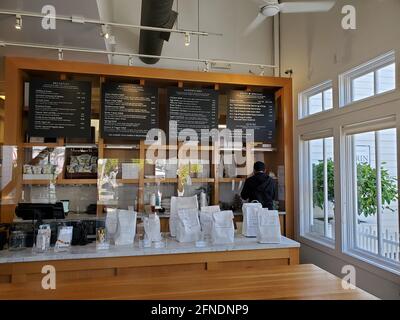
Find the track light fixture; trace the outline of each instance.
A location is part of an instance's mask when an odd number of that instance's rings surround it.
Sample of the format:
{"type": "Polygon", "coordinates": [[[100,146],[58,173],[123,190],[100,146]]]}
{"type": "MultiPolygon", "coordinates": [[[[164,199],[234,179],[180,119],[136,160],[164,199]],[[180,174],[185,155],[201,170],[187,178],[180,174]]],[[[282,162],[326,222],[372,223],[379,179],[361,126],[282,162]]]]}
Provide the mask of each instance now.
{"type": "Polygon", "coordinates": [[[190,40],[190,35],[187,31],[185,34],[185,46],[190,46],[191,38],[190,40]]]}
{"type": "Polygon", "coordinates": [[[102,29],[101,36],[108,40],[110,38],[110,34],[108,25],[102,25],[102,29]]]}
{"type": "Polygon", "coordinates": [[[128,61],[128,66],[133,66],[134,65],[133,58],[132,56],[129,56],[128,61]]]}
{"type": "Polygon", "coordinates": [[[64,50],[60,49],[58,51],[58,60],[62,61],[63,59],[63,51],[64,50]]]}
{"type": "Polygon", "coordinates": [[[17,14],[16,17],[15,29],[20,30],[22,29],[22,19],[21,15],[17,14]]]}
{"type": "Polygon", "coordinates": [[[202,70],[205,72],[209,72],[210,70],[210,61],[205,61],[205,68],[202,70]]]}
{"type": "Polygon", "coordinates": [[[260,74],[260,76],[264,76],[265,74],[265,67],[261,65],[259,66],[260,70],[259,76],[260,74]]]}

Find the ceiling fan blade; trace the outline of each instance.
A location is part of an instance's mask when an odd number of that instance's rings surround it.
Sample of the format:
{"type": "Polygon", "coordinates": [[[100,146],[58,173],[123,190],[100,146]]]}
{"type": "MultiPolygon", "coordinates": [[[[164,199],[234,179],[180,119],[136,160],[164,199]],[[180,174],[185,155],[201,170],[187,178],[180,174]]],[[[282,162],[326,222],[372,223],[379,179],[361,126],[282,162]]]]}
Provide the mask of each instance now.
{"type": "Polygon", "coordinates": [[[297,13],[318,12],[325,12],[331,10],[335,4],[335,1],[309,1],[307,2],[288,2],[279,4],[280,9],[282,13],[297,13]]]}
{"type": "Polygon", "coordinates": [[[247,35],[254,31],[267,17],[259,13],[256,17],[250,24],[246,29],[244,33],[244,35],[247,35]]]}

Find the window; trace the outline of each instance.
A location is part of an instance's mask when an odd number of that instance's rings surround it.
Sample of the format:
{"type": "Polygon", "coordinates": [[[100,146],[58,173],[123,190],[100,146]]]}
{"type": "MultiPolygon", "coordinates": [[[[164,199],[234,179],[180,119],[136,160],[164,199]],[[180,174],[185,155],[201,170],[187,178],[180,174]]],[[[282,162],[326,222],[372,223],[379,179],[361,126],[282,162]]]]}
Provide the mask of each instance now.
{"type": "Polygon", "coordinates": [[[353,69],[339,76],[340,90],[340,104],[342,106],[390,91],[396,89],[395,55],[394,51],[392,51],[375,59],[367,63],[353,69]]]}
{"type": "Polygon", "coordinates": [[[334,208],[335,204],[334,193],[334,150],[333,137],[328,137],[306,140],[308,138],[303,136],[303,146],[301,164],[301,169],[302,173],[300,187],[300,193],[299,197],[303,202],[302,207],[302,235],[308,237],[317,238],[330,241],[335,238],[335,225],[334,208]]]}
{"type": "Polygon", "coordinates": [[[398,193],[397,134],[395,128],[348,134],[346,140],[348,153],[347,158],[347,173],[349,200],[347,204],[347,232],[348,236],[347,249],[354,250],[360,256],[369,256],[373,258],[378,258],[389,263],[399,263],[399,226],[398,193]]]}
{"type": "Polygon", "coordinates": [[[333,108],[332,84],[331,80],[321,84],[303,92],[299,94],[299,108],[300,114],[299,118],[303,118],[308,116],[314,114],[328,110],[333,108]]]}

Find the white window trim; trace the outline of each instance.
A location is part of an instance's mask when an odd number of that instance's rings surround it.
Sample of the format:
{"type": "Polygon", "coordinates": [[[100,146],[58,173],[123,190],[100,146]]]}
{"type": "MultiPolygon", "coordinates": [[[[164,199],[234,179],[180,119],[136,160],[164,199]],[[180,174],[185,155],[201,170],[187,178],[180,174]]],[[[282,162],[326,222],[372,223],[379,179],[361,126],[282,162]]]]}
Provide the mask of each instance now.
{"type": "Polygon", "coordinates": [[[397,85],[396,76],[395,79],[395,89],[387,91],[381,93],[377,93],[376,83],[377,75],[377,70],[378,70],[396,62],[395,53],[396,51],[392,50],[378,57],[339,75],[339,99],[340,107],[344,107],[352,104],[371,99],[372,98],[390,93],[396,90],[397,85]],[[352,80],[372,72],[374,73],[374,95],[353,102],[352,95],[352,80]]]}
{"type": "MultiPolygon", "coordinates": [[[[312,140],[330,138],[334,139],[333,130],[331,129],[327,129],[321,131],[313,132],[300,135],[299,140],[300,147],[299,168],[299,182],[300,220],[300,237],[313,241],[325,246],[335,249],[335,238],[336,240],[335,230],[331,230],[334,234],[332,239],[309,230],[310,222],[309,223],[311,209],[310,205],[312,202],[312,189],[310,183],[310,179],[311,165],[309,159],[309,146],[308,142],[312,140]],[[305,201],[304,195],[310,196],[305,201]],[[303,170],[307,164],[307,170],[303,170]]],[[[327,218],[327,209],[325,206],[324,211],[325,218],[327,218]]],[[[324,151],[324,160],[325,158],[325,149],[324,151]]],[[[326,194],[328,191],[326,188],[325,190],[326,194]]],[[[325,234],[327,231],[325,225],[325,234]]]]}
{"type": "MultiPolygon", "coordinates": [[[[343,127],[344,143],[345,152],[344,155],[344,160],[346,164],[342,169],[342,176],[346,177],[345,182],[346,190],[351,190],[351,192],[342,193],[342,202],[344,202],[344,212],[342,215],[343,222],[342,223],[343,228],[342,231],[343,238],[342,249],[343,254],[348,255],[372,265],[396,274],[400,275],[399,263],[390,260],[360,248],[356,247],[355,238],[355,216],[354,211],[357,205],[357,199],[356,188],[354,188],[356,170],[353,167],[355,163],[354,158],[354,144],[352,140],[354,134],[366,132],[377,131],[388,129],[396,129],[398,137],[398,130],[396,124],[396,116],[390,116],[383,118],[374,120],[349,126],[343,127]]],[[[399,167],[399,161],[397,165],[399,167]]]]}
{"type": "Polygon", "coordinates": [[[332,80],[328,80],[315,86],[300,93],[299,92],[298,101],[299,111],[298,118],[301,119],[316,115],[332,110],[334,108],[325,109],[324,105],[325,101],[324,96],[324,91],[331,89],[333,90],[333,84],[332,80]],[[322,106],[323,110],[319,112],[311,114],[309,114],[309,105],[308,101],[309,97],[313,96],[320,93],[322,94],[322,106]]]}

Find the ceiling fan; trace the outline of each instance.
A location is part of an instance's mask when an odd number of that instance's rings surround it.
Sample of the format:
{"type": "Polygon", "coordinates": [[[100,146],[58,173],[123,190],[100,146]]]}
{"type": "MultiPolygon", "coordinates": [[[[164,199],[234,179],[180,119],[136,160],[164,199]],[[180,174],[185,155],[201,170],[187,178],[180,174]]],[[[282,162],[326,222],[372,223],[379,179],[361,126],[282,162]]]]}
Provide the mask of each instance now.
{"type": "Polygon", "coordinates": [[[257,16],[247,28],[245,34],[249,33],[256,29],[266,18],[274,16],[280,13],[298,13],[321,12],[326,12],[330,10],[335,5],[335,1],[317,1],[295,2],[287,2],[281,3],[277,0],[262,0],[261,5],[257,16]]]}

